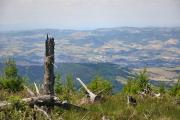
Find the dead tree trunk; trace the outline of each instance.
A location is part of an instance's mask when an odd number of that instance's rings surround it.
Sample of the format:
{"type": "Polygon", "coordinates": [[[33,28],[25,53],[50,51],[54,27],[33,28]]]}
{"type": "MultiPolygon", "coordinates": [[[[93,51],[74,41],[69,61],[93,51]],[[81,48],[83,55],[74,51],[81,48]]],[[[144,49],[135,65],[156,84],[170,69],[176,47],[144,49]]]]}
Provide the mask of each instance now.
{"type": "Polygon", "coordinates": [[[47,34],[47,39],[45,43],[45,65],[44,80],[44,93],[45,95],[49,95],[54,96],[54,83],[55,79],[54,72],[54,48],[55,44],[54,42],[54,38],[49,38],[47,34]]]}

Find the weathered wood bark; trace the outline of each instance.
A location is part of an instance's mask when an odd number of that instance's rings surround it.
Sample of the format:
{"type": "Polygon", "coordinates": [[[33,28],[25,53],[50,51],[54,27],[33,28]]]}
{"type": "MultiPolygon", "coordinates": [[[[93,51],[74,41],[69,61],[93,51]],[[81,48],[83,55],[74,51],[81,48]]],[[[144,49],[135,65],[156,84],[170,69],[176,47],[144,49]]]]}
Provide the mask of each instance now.
{"type": "Polygon", "coordinates": [[[44,90],[43,90],[45,95],[52,95],[53,97],[54,93],[54,83],[55,79],[54,72],[54,48],[55,44],[54,42],[54,38],[49,38],[47,34],[47,39],[45,43],[45,65],[44,80],[44,90]]]}

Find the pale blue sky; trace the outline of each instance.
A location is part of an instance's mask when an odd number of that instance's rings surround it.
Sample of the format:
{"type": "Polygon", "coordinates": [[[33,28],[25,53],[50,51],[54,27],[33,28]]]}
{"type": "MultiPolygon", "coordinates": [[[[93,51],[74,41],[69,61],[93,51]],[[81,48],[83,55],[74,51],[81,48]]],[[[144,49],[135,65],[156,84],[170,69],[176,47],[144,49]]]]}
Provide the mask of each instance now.
{"type": "Polygon", "coordinates": [[[13,30],[30,29],[47,28],[70,29],[91,29],[109,27],[134,26],[137,27],[155,26],[156,27],[175,27],[180,26],[180,0],[0,0],[0,30],[13,30]]]}

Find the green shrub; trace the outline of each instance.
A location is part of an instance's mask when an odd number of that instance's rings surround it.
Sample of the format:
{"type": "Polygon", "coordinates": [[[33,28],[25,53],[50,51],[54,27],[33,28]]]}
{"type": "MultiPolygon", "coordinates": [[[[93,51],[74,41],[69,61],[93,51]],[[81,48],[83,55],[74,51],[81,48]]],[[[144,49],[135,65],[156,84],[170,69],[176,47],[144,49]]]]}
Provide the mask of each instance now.
{"type": "Polygon", "coordinates": [[[61,84],[61,86],[59,83],[59,89],[60,91],[62,87],[62,92],[60,97],[62,98],[60,99],[64,99],[69,101],[72,100],[73,97],[75,92],[75,87],[73,79],[73,76],[70,74],[69,73],[66,77],[65,82],[65,84],[61,84]]]}
{"type": "Polygon", "coordinates": [[[123,91],[123,92],[127,93],[131,93],[134,94],[138,92],[139,90],[138,85],[136,80],[132,78],[131,78],[126,82],[128,83],[124,86],[123,91]]]}
{"type": "Polygon", "coordinates": [[[109,82],[109,81],[104,79],[103,77],[97,76],[96,75],[95,79],[94,79],[88,84],[88,88],[95,92],[100,92],[101,90],[103,94],[111,94],[112,92],[112,87],[113,87],[111,82],[109,82]]]}
{"type": "Polygon", "coordinates": [[[74,85],[75,87],[72,74],[68,74],[66,77],[66,86],[65,86],[68,92],[73,92],[74,90],[74,85]]]}
{"type": "Polygon", "coordinates": [[[175,96],[180,96],[180,76],[177,82],[174,86],[171,87],[170,91],[170,95],[175,96]]]}
{"type": "Polygon", "coordinates": [[[18,76],[17,72],[18,74],[18,68],[17,70],[16,64],[14,59],[9,58],[9,60],[8,58],[5,62],[5,66],[6,65],[4,69],[4,75],[9,78],[10,77],[14,77],[18,76]]]}
{"type": "Polygon", "coordinates": [[[6,89],[13,92],[19,91],[23,89],[23,85],[25,82],[25,81],[22,77],[16,76],[18,77],[11,77],[7,78],[5,77],[1,77],[0,82],[1,85],[3,89],[6,89]]]}
{"type": "Polygon", "coordinates": [[[17,110],[24,110],[26,106],[24,105],[27,105],[23,102],[22,102],[20,97],[18,96],[11,96],[9,97],[8,98],[8,102],[12,103],[11,104],[11,107],[17,110]]]}
{"type": "Polygon", "coordinates": [[[135,75],[135,77],[129,79],[127,83],[124,87],[123,91],[126,93],[130,93],[134,94],[139,92],[137,91],[142,91],[144,89],[151,90],[151,87],[149,83],[149,80],[146,69],[143,69],[145,70],[139,72],[139,73],[135,75]]]}
{"type": "Polygon", "coordinates": [[[147,70],[145,68],[142,72],[141,70],[140,72],[136,77],[135,79],[137,80],[138,88],[141,90],[145,89],[143,88],[150,89],[149,83],[148,85],[149,79],[147,74],[147,70]]]}
{"type": "Polygon", "coordinates": [[[164,83],[161,83],[159,87],[159,93],[164,94],[166,91],[164,83]]]}
{"type": "Polygon", "coordinates": [[[56,74],[55,85],[55,92],[59,94],[61,94],[63,91],[63,86],[61,82],[61,78],[60,74],[56,74]]]}
{"type": "Polygon", "coordinates": [[[25,82],[25,78],[22,77],[18,75],[18,70],[16,66],[16,64],[14,60],[9,58],[10,59],[7,59],[5,63],[5,67],[3,72],[4,72],[3,76],[0,77],[0,88],[3,89],[8,89],[10,91],[14,92],[19,91],[23,89],[23,85],[25,82]]]}

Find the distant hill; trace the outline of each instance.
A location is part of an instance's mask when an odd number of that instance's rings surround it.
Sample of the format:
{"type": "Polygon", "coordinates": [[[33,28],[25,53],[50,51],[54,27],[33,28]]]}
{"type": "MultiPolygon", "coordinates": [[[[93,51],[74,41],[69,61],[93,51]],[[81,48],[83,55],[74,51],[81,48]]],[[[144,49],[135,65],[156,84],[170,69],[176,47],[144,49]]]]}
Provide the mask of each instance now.
{"type": "Polygon", "coordinates": [[[56,63],[64,62],[67,63],[87,63],[108,62],[118,64],[122,66],[129,67],[159,67],[166,66],[164,67],[180,66],[180,27],[172,28],[168,28],[148,27],[144,28],[128,27],[121,27],[119,28],[104,28],[93,30],[69,30],[47,29],[42,29],[22,31],[0,32],[0,58],[7,56],[13,56],[16,60],[18,64],[23,65],[38,65],[43,63],[44,49],[44,42],[46,38],[47,33],[55,38],[55,43],[56,63]]]}

